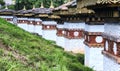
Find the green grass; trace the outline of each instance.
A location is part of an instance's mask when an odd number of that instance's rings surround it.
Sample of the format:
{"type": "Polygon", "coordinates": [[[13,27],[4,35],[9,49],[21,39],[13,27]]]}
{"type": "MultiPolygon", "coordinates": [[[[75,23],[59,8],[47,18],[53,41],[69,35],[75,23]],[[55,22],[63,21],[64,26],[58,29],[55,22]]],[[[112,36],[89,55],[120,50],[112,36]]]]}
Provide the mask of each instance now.
{"type": "Polygon", "coordinates": [[[6,47],[10,47],[14,50],[18,52],[17,53],[25,57],[27,59],[26,63],[28,64],[24,64],[20,59],[16,59],[12,54],[10,51],[9,54],[5,54],[5,53],[4,49],[0,48],[0,71],[93,71],[93,70],[87,67],[83,66],[84,59],[84,55],[80,54],[75,54],[64,52],[60,47],[55,45],[55,43],[44,39],[38,36],[30,34],[30,33],[23,30],[17,27],[16,26],[9,23],[2,19],[0,19],[0,39],[6,47]]]}

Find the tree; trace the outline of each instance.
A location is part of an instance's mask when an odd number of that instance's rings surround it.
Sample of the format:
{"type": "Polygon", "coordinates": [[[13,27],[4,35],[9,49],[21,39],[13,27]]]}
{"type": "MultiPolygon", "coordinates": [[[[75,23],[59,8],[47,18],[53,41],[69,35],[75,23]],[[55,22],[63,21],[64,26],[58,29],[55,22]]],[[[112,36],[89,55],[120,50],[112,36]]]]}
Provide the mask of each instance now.
{"type": "MultiPolygon", "coordinates": [[[[32,9],[33,4],[34,5],[38,8],[40,7],[42,1],[44,5],[44,7],[49,8],[50,6],[51,0],[16,0],[15,7],[16,10],[20,10],[24,7],[22,6],[26,6],[27,9],[32,9]]],[[[56,7],[64,3],[64,1],[67,1],[65,0],[53,0],[53,3],[55,7],[56,7]]]]}
{"type": "Polygon", "coordinates": [[[32,4],[33,3],[28,0],[16,0],[15,7],[16,10],[20,10],[23,9],[24,5],[27,9],[30,9],[32,4]]]}
{"type": "Polygon", "coordinates": [[[5,4],[4,0],[0,0],[0,3],[2,6],[5,5],[5,4]]]}

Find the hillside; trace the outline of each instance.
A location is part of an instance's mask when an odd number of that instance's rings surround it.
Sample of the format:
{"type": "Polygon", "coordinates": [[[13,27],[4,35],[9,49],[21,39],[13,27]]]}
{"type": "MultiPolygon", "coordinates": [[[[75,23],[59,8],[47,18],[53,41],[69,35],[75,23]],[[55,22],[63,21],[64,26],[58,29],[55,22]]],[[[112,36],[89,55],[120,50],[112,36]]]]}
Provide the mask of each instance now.
{"type": "Polygon", "coordinates": [[[93,70],[89,68],[82,65],[84,61],[84,56],[79,54],[74,54],[65,52],[59,47],[55,45],[55,43],[44,39],[36,35],[33,35],[28,32],[25,31],[16,26],[9,23],[2,19],[0,19],[0,71],[91,71],[93,70]]]}

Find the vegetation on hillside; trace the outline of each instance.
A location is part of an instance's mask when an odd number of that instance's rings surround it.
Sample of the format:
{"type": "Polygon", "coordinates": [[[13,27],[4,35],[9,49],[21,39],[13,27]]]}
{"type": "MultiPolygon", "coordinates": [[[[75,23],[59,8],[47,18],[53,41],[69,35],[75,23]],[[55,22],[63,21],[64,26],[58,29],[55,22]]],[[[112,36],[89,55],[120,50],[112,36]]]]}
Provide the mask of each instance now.
{"type": "Polygon", "coordinates": [[[0,5],[3,5],[1,6],[5,5],[5,4],[4,0],[0,0],[0,5]]]}
{"type": "Polygon", "coordinates": [[[0,71],[91,71],[93,70],[87,67],[83,66],[84,58],[84,56],[80,54],[74,54],[65,52],[59,47],[55,45],[56,44],[52,42],[44,39],[36,35],[33,35],[28,32],[25,31],[16,26],[9,23],[2,19],[0,19],[0,71]]]}
{"type": "MultiPolygon", "coordinates": [[[[16,0],[15,8],[16,10],[20,10],[24,7],[22,6],[26,6],[27,9],[32,9],[33,4],[34,5],[38,8],[40,7],[42,1],[44,5],[44,7],[49,8],[50,6],[51,0],[16,0]]],[[[65,2],[69,0],[52,0],[55,7],[57,7],[64,3],[65,2]]]]}
{"type": "Polygon", "coordinates": [[[28,11],[28,9],[32,9],[33,5],[37,8],[38,8],[42,5],[41,4],[42,1],[45,8],[49,8],[51,3],[51,1],[53,1],[54,6],[57,7],[61,5],[62,4],[63,4],[69,0],[16,0],[15,3],[15,5],[12,5],[5,4],[4,0],[0,0],[0,3],[2,6],[1,10],[2,9],[6,8],[5,7],[5,5],[8,5],[8,8],[11,9],[15,10],[19,10],[23,9],[24,5],[28,11]]]}

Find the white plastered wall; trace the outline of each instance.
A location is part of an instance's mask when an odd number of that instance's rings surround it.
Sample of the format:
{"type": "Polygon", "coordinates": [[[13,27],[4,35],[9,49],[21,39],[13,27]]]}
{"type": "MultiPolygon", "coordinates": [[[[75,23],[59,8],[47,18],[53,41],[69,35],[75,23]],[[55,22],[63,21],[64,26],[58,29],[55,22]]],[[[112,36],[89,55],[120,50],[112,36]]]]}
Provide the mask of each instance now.
{"type": "MultiPolygon", "coordinates": [[[[0,18],[9,18],[13,19],[13,16],[0,16],[0,18]]],[[[12,25],[13,23],[13,21],[7,21],[10,22],[12,25]]]]}
{"type": "MultiPolygon", "coordinates": [[[[119,62],[115,62],[117,61],[105,55],[104,55],[103,59],[104,58],[103,62],[104,68],[103,66],[103,71],[120,71],[120,64],[117,63],[119,62]]],[[[112,23],[110,24],[106,23],[105,26],[105,33],[107,33],[108,35],[117,36],[115,37],[120,37],[120,23],[112,23]]],[[[107,46],[109,45],[107,41],[106,43],[106,47],[109,47],[107,46]]],[[[114,51],[115,51],[115,50],[113,47],[114,51]]],[[[107,49],[108,51],[108,48],[106,48],[107,49]]],[[[115,45],[115,47],[116,47],[116,46],[115,45]]]]}
{"type": "Polygon", "coordinates": [[[30,21],[30,23],[28,23],[28,31],[31,33],[35,33],[35,26],[31,23],[36,20],[33,18],[28,18],[28,21],[30,21]]]}
{"type": "MultiPolygon", "coordinates": [[[[53,30],[42,30],[42,37],[48,40],[56,41],[56,36],[57,30],[55,29],[53,30]]],[[[45,25],[56,25],[58,24],[54,21],[43,21],[42,24],[45,25]]]]}
{"type": "Polygon", "coordinates": [[[65,38],[65,46],[64,50],[67,51],[72,51],[74,53],[84,53],[84,42],[83,44],[84,39],[71,39],[65,38]]]}
{"type": "MultiPolygon", "coordinates": [[[[90,47],[86,45],[85,46],[85,62],[84,62],[86,66],[90,67],[97,71],[103,71],[103,57],[102,53],[103,47],[90,47]]],[[[90,32],[104,32],[104,25],[90,25],[86,24],[85,27],[85,31],[90,32]]],[[[101,40],[99,39],[95,40],[97,41],[101,40]]]]}
{"type": "Polygon", "coordinates": [[[73,29],[84,29],[85,27],[85,23],[83,22],[79,23],[75,23],[65,22],[64,24],[64,28],[73,29]]]}
{"type": "Polygon", "coordinates": [[[118,64],[115,60],[108,57],[104,55],[104,59],[103,57],[104,60],[103,62],[104,64],[103,71],[120,71],[120,64],[118,64]]]}
{"type": "MultiPolygon", "coordinates": [[[[35,33],[38,33],[38,35],[42,35],[42,25],[35,25],[35,33]]],[[[38,18],[35,18],[35,22],[36,20],[37,24],[41,24],[38,22],[42,22],[42,20],[38,18]]]]}
{"type": "Polygon", "coordinates": [[[112,23],[114,24],[105,24],[105,33],[116,36],[117,37],[119,37],[120,35],[120,24],[116,24],[112,23]]]}
{"type": "MultiPolygon", "coordinates": [[[[65,43],[64,38],[65,40],[64,36],[57,36],[56,39],[56,43],[57,45],[62,47],[63,49],[64,47],[65,44],[63,43],[65,43]]],[[[64,24],[57,24],[57,28],[64,29],[64,24]]],[[[63,32],[62,32],[63,34],[65,33],[63,32]]]]}
{"type": "Polygon", "coordinates": [[[85,45],[85,65],[89,67],[94,69],[96,71],[103,71],[103,56],[101,52],[103,49],[102,47],[97,48],[91,47],[91,48],[85,45]]]}
{"type": "MultiPolygon", "coordinates": [[[[28,30],[28,26],[27,23],[17,23],[18,27],[19,27],[27,31],[28,30]]],[[[17,20],[27,20],[27,18],[17,18],[17,20]]]]}
{"type": "MultiPolygon", "coordinates": [[[[79,39],[69,39],[65,37],[65,43],[64,50],[67,51],[72,51],[74,53],[84,53],[84,42],[83,44],[84,39],[83,38],[79,39]]],[[[78,29],[82,29],[83,30],[85,26],[85,23],[73,23],[65,22],[64,25],[65,28],[68,29],[76,29],[77,30],[78,29]]]]}
{"type": "Polygon", "coordinates": [[[85,27],[85,31],[92,32],[104,32],[104,25],[90,25],[86,24],[85,27]]]}

